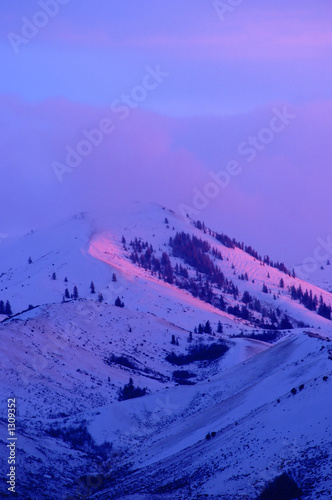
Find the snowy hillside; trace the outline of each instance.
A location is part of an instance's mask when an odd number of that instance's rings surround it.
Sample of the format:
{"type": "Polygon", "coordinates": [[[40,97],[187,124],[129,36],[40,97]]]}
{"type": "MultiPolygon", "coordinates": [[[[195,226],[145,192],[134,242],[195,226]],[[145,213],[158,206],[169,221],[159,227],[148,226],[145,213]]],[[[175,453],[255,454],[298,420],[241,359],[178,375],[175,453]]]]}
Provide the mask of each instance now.
{"type": "MultiPolygon", "coordinates": [[[[302,288],[323,299],[327,306],[332,305],[332,295],[314,285],[310,285],[260,261],[238,248],[228,248],[206,231],[199,230],[189,221],[185,221],[173,213],[156,205],[137,205],[126,213],[106,216],[104,221],[95,221],[86,214],[81,214],[54,227],[30,233],[23,238],[0,249],[1,276],[0,281],[0,297],[5,302],[9,299],[14,315],[33,306],[62,302],[66,288],[71,296],[76,285],[80,298],[92,298],[90,286],[92,280],[96,289],[96,295],[101,291],[106,303],[113,304],[118,295],[124,297],[127,308],[161,315],[170,321],[175,319],[187,329],[193,329],[197,323],[188,318],[188,314],[179,316],[178,312],[199,309],[217,314],[217,318],[230,325],[238,324],[250,326],[248,321],[244,322],[240,318],[214,307],[212,301],[198,300],[184,289],[180,290],[178,286],[171,286],[154,274],[132,262],[130,258],[132,248],[129,243],[136,239],[153,245],[155,255],[160,258],[163,252],[168,253],[172,266],[184,264],[183,258],[173,258],[169,240],[177,234],[185,233],[205,241],[222,256],[223,261],[209,253],[213,262],[238,291],[238,297],[233,299],[231,294],[224,296],[230,306],[243,305],[241,296],[246,290],[266,308],[279,309],[279,320],[285,314],[294,319],[294,327],[300,322],[311,327],[329,330],[331,322],[305,308],[297,300],[290,300],[290,287],[302,288]],[[113,272],[118,280],[112,281],[113,272]],[[150,300],[160,296],[162,300],[150,300]],[[262,292],[265,284],[267,293],[262,292]],[[285,283],[280,288],[280,280],[285,283]],[[126,245],[121,242],[124,236],[126,245]]],[[[185,265],[192,277],[198,271],[193,266],[185,265]]],[[[211,283],[217,294],[219,288],[211,283]]]]}
{"type": "MultiPolygon", "coordinates": [[[[274,266],[222,235],[222,226],[215,232],[196,222],[185,220],[163,207],[137,204],[120,214],[105,214],[103,218],[81,214],[2,245],[0,249],[0,300],[11,305],[12,313],[0,316],[1,406],[1,459],[6,461],[5,430],[7,397],[17,397],[18,463],[20,471],[20,498],[142,498],[197,498],[204,494],[214,498],[256,498],[264,486],[264,481],[274,479],[282,471],[290,472],[305,493],[304,500],[330,499],[331,481],[326,470],[331,466],[327,442],[331,441],[330,410],[326,403],[330,389],[332,361],[330,351],[332,294],[297,278],[279,263],[274,266]],[[294,457],[284,450],[295,441],[298,451],[294,457]],[[316,463],[318,482],[309,471],[310,459],[316,463]],[[126,390],[133,393],[136,389],[141,397],[125,400],[126,390]],[[309,405],[315,408],[304,419],[309,405]]],[[[6,496],[6,485],[1,483],[2,492],[6,496]]]]}
{"type": "MultiPolygon", "coordinates": [[[[307,281],[327,291],[332,292],[332,266],[331,264],[332,258],[325,260],[326,262],[319,264],[316,260],[315,267],[310,266],[310,273],[303,273],[306,277],[307,281]]],[[[302,269],[303,266],[299,266],[299,270],[303,272],[302,269]]]]}
{"type": "Polygon", "coordinates": [[[292,472],[305,493],[304,498],[329,500],[332,494],[331,473],[332,408],[325,402],[330,398],[332,363],[328,358],[328,343],[305,336],[298,336],[287,340],[224,373],[194,387],[178,387],[161,393],[158,399],[167,401],[168,406],[159,409],[154,397],[141,398],[108,408],[92,418],[89,428],[98,441],[109,440],[117,444],[118,436],[127,436],[121,443],[128,455],[112,464],[120,474],[105,478],[104,491],[93,497],[102,499],[121,498],[160,498],[162,492],[166,498],[197,498],[201,497],[229,499],[255,498],[264,488],[265,483],[285,471],[292,472]],[[133,492],[142,495],[132,496],[133,492]]]}

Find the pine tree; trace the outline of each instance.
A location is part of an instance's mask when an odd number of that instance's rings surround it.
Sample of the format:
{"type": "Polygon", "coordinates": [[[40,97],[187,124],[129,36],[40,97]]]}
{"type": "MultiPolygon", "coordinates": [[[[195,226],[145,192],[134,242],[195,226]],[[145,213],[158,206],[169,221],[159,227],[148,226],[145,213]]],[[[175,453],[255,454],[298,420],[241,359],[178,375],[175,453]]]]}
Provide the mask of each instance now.
{"type": "Polygon", "coordinates": [[[217,330],[218,333],[223,333],[223,326],[219,320],[217,330]]]}
{"type": "Polygon", "coordinates": [[[70,296],[69,291],[66,287],[65,292],[65,297],[66,299],[70,299],[70,296]]]}
{"type": "Polygon", "coordinates": [[[30,256],[28,259],[28,264],[32,264],[32,259],[30,256]]]}
{"type": "Polygon", "coordinates": [[[56,280],[56,274],[54,271],[52,275],[52,280],[56,280]]]}
{"type": "Polygon", "coordinates": [[[319,315],[326,318],[327,319],[331,320],[331,313],[332,311],[331,306],[328,306],[322,301],[319,306],[318,311],[317,311],[319,315]]]}
{"type": "Polygon", "coordinates": [[[176,345],[176,341],[175,336],[176,335],[172,334],[171,344],[174,345],[176,345]]]}
{"type": "Polygon", "coordinates": [[[112,277],[112,281],[115,282],[117,281],[117,278],[115,273],[113,273],[112,277]]]}
{"type": "Polygon", "coordinates": [[[123,308],[124,307],[124,303],[121,301],[120,297],[117,297],[116,301],[115,299],[115,306],[123,308]]]}
{"type": "Polygon", "coordinates": [[[211,334],[212,332],[211,326],[209,320],[208,320],[205,325],[204,328],[204,332],[208,334],[211,334]]]}
{"type": "Polygon", "coordinates": [[[0,300],[0,314],[3,314],[1,315],[5,314],[5,305],[3,300],[0,300]]]}
{"type": "Polygon", "coordinates": [[[293,329],[293,327],[290,321],[289,322],[289,318],[285,315],[281,321],[280,324],[279,328],[282,329],[293,329]]]}
{"type": "Polygon", "coordinates": [[[73,297],[75,300],[78,299],[78,291],[77,286],[74,286],[73,293],[73,297]]]}
{"type": "Polygon", "coordinates": [[[93,281],[91,281],[90,288],[92,294],[96,293],[95,292],[95,287],[93,281]]]}
{"type": "Polygon", "coordinates": [[[101,291],[98,295],[98,300],[100,303],[103,302],[104,299],[102,294],[101,291]]]}
{"type": "Polygon", "coordinates": [[[219,309],[220,309],[224,311],[226,309],[226,305],[224,299],[222,295],[220,295],[219,300],[219,307],[218,305],[219,309]]]}
{"type": "Polygon", "coordinates": [[[243,303],[248,304],[251,302],[252,298],[248,291],[245,291],[243,294],[242,301],[243,303]]]}
{"type": "Polygon", "coordinates": [[[281,278],[279,283],[279,287],[282,288],[284,288],[284,282],[283,278],[281,278]]]}
{"type": "Polygon", "coordinates": [[[5,315],[10,316],[12,316],[12,311],[11,306],[9,301],[7,300],[5,307],[5,312],[4,310],[5,315]]]}

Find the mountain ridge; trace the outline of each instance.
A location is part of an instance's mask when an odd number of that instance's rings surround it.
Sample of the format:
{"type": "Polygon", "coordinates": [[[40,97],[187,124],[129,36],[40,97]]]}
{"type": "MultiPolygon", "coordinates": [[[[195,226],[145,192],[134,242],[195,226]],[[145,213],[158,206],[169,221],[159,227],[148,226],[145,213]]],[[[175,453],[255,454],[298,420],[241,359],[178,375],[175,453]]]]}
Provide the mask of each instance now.
{"type": "MultiPolygon", "coordinates": [[[[1,427],[5,421],[5,399],[14,391],[19,402],[17,420],[20,449],[21,491],[24,498],[57,498],[80,497],[83,483],[92,498],[176,498],[199,497],[204,492],[212,498],[234,499],[257,496],[266,482],[286,471],[290,473],[306,492],[305,500],[329,499],[329,479],[324,477],[322,453],[330,465],[331,459],[324,440],[331,440],[330,411],[325,402],[331,382],[330,340],[332,336],[331,322],[291,298],[291,285],[311,289],[331,305],[332,295],[264,263],[240,249],[225,246],[213,236],[162,207],[154,205],[135,205],[123,214],[106,214],[102,221],[83,213],[0,248],[1,276],[0,296],[12,303],[14,316],[0,322],[1,400],[1,427]],[[278,456],[283,442],[292,443],[294,438],[299,449],[295,458],[278,456]],[[123,401],[120,396],[128,384],[145,392],[144,396],[123,401]],[[305,455],[321,464],[315,487],[305,455]],[[229,443],[236,442],[238,459],[227,444],[221,456],[227,465],[223,471],[220,459],[224,433],[229,443]],[[318,405],[309,420],[299,418],[312,402],[318,405]],[[260,457],[251,476],[250,453],[256,453],[260,457]],[[191,279],[198,288],[198,296],[184,286],[191,279]],[[293,328],[279,328],[286,315],[293,328]],[[250,312],[246,320],[228,311],[250,312]],[[267,423],[279,420],[275,436],[267,423]],[[45,492],[38,481],[40,477],[48,478],[45,492]],[[314,439],[304,439],[312,427],[314,439]],[[170,241],[178,244],[175,255],[170,241]],[[57,470],[48,463],[51,456],[57,470]],[[297,470],[305,474],[302,482],[297,470]],[[70,460],[70,471],[64,464],[70,460]]],[[[5,460],[7,450],[1,440],[1,457],[5,460]]]]}

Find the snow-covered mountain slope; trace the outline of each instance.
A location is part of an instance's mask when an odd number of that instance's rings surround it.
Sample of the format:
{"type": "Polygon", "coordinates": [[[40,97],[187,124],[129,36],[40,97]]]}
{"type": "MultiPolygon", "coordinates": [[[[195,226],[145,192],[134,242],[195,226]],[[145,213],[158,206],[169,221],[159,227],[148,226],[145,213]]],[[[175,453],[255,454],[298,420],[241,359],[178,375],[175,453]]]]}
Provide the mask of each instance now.
{"type": "MultiPolygon", "coordinates": [[[[106,232],[95,234],[90,243],[89,253],[95,257],[117,268],[130,279],[134,272],[138,279],[143,276],[149,279],[149,289],[156,280],[151,278],[148,273],[123,260],[123,252],[120,237],[121,233],[128,242],[136,237],[153,244],[153,246],[158,248],[160,253],[167,248],[169,239],[179,232],[189,233],[205,240],[222,254],[223,258],[222,262],[215,260],[227,278],[233,281],[239,289],[241,295],[246,289],[268,307],[278,308],[285,313],[315,328],[322,328],[327,331],[331,331],[331,322],[313,313],[296,302],[291,300],[287,287],[302,287],[303,291],[307,289],[312,291],[313,295],[322,296],[327,305],[332,305],[332,294],[314,285],[309,284],[297,278],[293,278],[275,268],[264,264],[238,248],[227,248],[210,235],[199,230],[191,224],[184,222],[182,218],[169,211],[155,207],[147,212],[144,208],[141,212],[136,210],[126,215],[127,225],[120,224],[116,218],[108,220],[113,232],[106,232]],[[247,273],[249,281],[242,280],[237,277],[247,273]],[[265,283],[270,293],[263,293],[262,289],[265,283]],[[284,281],[284,288],[280,288],[279,284],[281,279],[284,281]],[[169,223],[165,225],[165,217],[169,223]]],[[[173,259],[174,263],[178,259],[173,259]]]]}
{"type": "MultiPolygon", "coordinates": [[[[117,400],[117,392],[132,376],[135,382],[153,391],[175,384],[172,380],[172,373],[175,368],[165,358],[172,349],[178,354],[185,352],[188,345],[189,331],[152,314],[133,311],[92,301],[80,301],[42,307],[33,311],[34,317],[30,317],[32,312],[23,313],[19,319],[0,325],[0,333],[2,341],[0,349],[1,360],[2,392],[7,394],[13,386],[19,398],[21,415],[30,418],[37,413],[46,417],[51,418],[61,413],[71,414],[77,410],[81,411],[89,404],[103,405],[117,400]],[[177,340],[178,345],[172,346],[171,340],[173,334],[177,340]]],[[[269,344],[249,339],[235,338],[231,344],[235,346],[220,363],[215,363],[214,373],[268,348],[269,344]]],[[[218,336],[194,334],[193,341],[212,343],[218,341],[218,336]]],[[[202,369],[195,379],[197,381],[211,374],[211,368],[207,370],[202,369]]]]}
{"type": "MultiPolygon", "coordinates": [[[[290,298],[291,286],[310,290],[328,306],[332,304],[332,296],[329,292],[304,282],[262,262],[240,249],[226,247],[208,230],[200,230],[192,223],[157,205],[134,205],[121,214],[105,214],[103,219],[81,214],[52,227],[36,231],[16,241],[4,242],[0,249],[0,300],[11,303],[13,317],[1,316],[0,330],[1,394],[1,459],[6,460],[5,431],[6,399],[13,396],[17,398],[19,447],[20,493],[22,498],[83,498],[86,492],[77,492],[77,479],[84,491],[88,479],[102,471],[98,487],[103,498],[122,498],[126,491],[135,495],[142,477],[151,477],[169,464],[169,473],[159,474],[161,491],[148,488],[141,498],[187,498],[187,487],[163,487],[178,477],[174,469],[178,459],[183,462],[184,477],[192,476],[194,492],[212,494],[211,498],[236,498],[237,488],[244,488],[243,483],[220,474],[213,475],[203,458],[207,452],[205,434],[216,430],[216,436],[207,444],[220,443],[221,429],[225,429],[228,444],[232,440],[240,447],[242,438],[250,431],[251,441],[262,444],[260,432],[277,458],[280,443],[268,439],[269,427],[263,432],[261,422],[278,420],[278,437],[282,436],[282,412],[289,416],[294,401],[301,401],[302,412],[309,406],[309,396],[317,399],[317,408],[329,418],[325,397],[330,378],[323,384],[317,381],[329,373],[331,362],[327,355],[332,322],[290,298]],[[212,277],[174,253],[170,244],[177,234],[188,234],[197,260],[205,258],[212,271],[212,277]],[[119,402],[119,393],[132,377],[134,386],[146,389],[146,396],[119,402]],[[203,349],[213,354],[193,361],[187,357],[203,349]],[[304,383],[306,388],[295,396],[289,395],[290,385],[297,387],[304,383]],[[277,328],[286,316],[295,328],[277,328]],[[119,489],[114,489],[112,470],[122,480],[119,489]],[[153,266],[146,265],[145,256],[150,252],[154,260],[153,266]],[[191,280],[200,292],[195,294],[186,284],[191,280]],[[244,309],[251,314],[245,318],[233,313],[244,309]],[[187,461],[193,448],[194,459],[188,470],[187,461]],[[42,488],[38,480],[41,476],[48,479],[42,488]],[[131,472],[126,479],[121,473],[122,468],[131,472]],[[244,291],[250,295],[249,302],[243,302],[244,291]],[[165,260],[158,272],[152,267],[165,260]],[[135,251],[140,257],[139,263],[131,256],[135,251]],[[117,298],[123,303],[124,307],[114,305],[117,298]],[[79,298],[72,297],[75,286],[79,298]],[[217,490],[221,480],[226,486],[217,490]],[[307,337],[306,330],[317,337],[307,337]],[[222,294],[225,304],[219,305],[222,294]],[[95,293],[90,292],[94,282],[95,293]]],[[[244,461],[244,474],[250,474],[249,454],[232,453],[228,450],[221,456],[227,470],[241,476],[238,462],[244,461]]],[[[320,431],[311,419],[302,435],[314,427],[313,446],[322,447],[320,431]]],[[[263,483],[248,475],[248,492],[258,491],[263,483]]],[[[299,439],[290,426],[290,433],[281,439],[299,439]]],[[[264,462],[271,457],[254,448],[264,462]]],[[[215,454],[211,463],[219,462],[215,454]]],[[[296,409],[294,420],[300,418],[296,409]]],[[[91,495],[97,491],[89,486],[91,495]]]]}
{"type": "MultiPolygon", "coordinates": [[[[129,242],[137,238],[152,244],[158,257],[165,251],[170,254],[172,265],[184,263],[181,259],[172,257],[172,250],[169,245],[169,238],[183,232],[205,240],[222,255],[223,260],[213,259],[227,279],[233,282],[240,292],[237,301],[230,296],[225,297],[229,305],[241,304],[242,292],[247,291],[261,302],[265,308],[280,309],[280,317],[285,314],[312,327],[330,331],[330,321],[305,308],[298,302],[290,299],[289,287],[293,286],[312,291],[313,295],[321,296],[327,305],[332,305],[332,294],[315,286],[289,276],[275,268],[264,264],[238,248],[228,248],[207,233],[198,229],[172,212],[155,205],[133,206],[127,213],[106,215],[104,221],[95,221],[84,214],[69,219],[55,227],[34,232],[0,249],[0,299],[10,301],[14,314],[33,306],[62,302],[66,287],[71,295],[76,285],[80,298],[94,298],[90,291],[90,282],[94,282],[97,293],[102,292],[105,302],[113,305],[117,295],[122,296],[127,308],[156,314],[191,330],[197,325],[197,310],[211,314],[229,326],[239,325],[244,326],[249,324],[214,307],[211,303],[203,302],[184,290],[168,284],[130,260],[131,249],[129,242]],[[121,241],[123,236],[127,240],[126,251],[121,241]],[[262,293],[263,284],[267,287],[269,293],[262,293]],[[238,278],[246,274],[249,281],[238,278]],[[284,282],[284,289],[279,286],[281,278],[284,282]],[[112,281],[113,272],[117,277],[117,282],[112,281]],[[186,313],[192,310],[192,319],[186,313]]],[[[196,271],[187,267],[192,275],[196,271]]]]}
{"type": "Polygon", "coordinates": [[[120,459],[113,461],[111,474],[105,474],[102,491],[93,497],[100,499],[125,498],[198,498],[203,497],[233,500],[255,498],[264,488],[265,483],[285,471],[291,472],[304,492],[304,498],[329,500],[332,496],[331,458],[332,428],[332,408],[327,402],[331,396],[332,362],[328,357],[329,343],[306,335],[290,338],[243,363],[196,386],[178,387],[161,392],[156,399],[153,395],[104,408],[99,415],[91,416],[89,429],[97,441],[110,440],[125,451],[120,459]],[[207,435],[216,432],[215,436],[206,439],[207,435]]]}
{"type": "MultiPolygon", "coordinates": [[[[327,291],[332,292],[332,267],[331,263],[332,261],[332,257],[329,258],[331,259],[327,259],[326,262],[320,264],[314,259],[310,267],[308,264],[308,270],[311,272],[303,272],[303,265],[298,267],[300,272],[305,276],[307,281],[327,291]],[[330,262],[330,264],[327,263],[330,262]]],[[[305,270],[307,269],[305,266],[305,270]]]]}
{"type": "MultiPolygon", "coordinates": [[[[1,247],[0,252],[0,294],[4,301],[8,299],[11,303],[14,314],[28,308],[29,304],[36,305],[60,302],[66,288],[72,290],[75,283],[78,287],[83,281],[84,277],[91,273],[91,279],[96,279],[103,276],[104,269],[83,253],[93,231],[93,226],[83,213],[61,223],[56,226],[31,232],[24,237],[1,247]],[[56,273],[57,280],[52,280],[52,274],[56,273]],[[68,283],[63,282],[68,273],[68,283]]],[[[90,282],[86,286],[86,294],[90,282]]]]}
{"type": "MultiPolygon", "coordinates": [[[[45,304],[62,302],[66,287],[72,295],[74,286],[78,287],[79,298],[97,298],[98,292],[102,292],[105,302],[113,305],[117,295],[125,298],[127,306],[131,309],[158,314],[170,320],[176,319],[181,323],[179,312],[192,314],[186,314],[183,324],[187,329],[193,328],[206,313],[219,318],[220,312],[208,304],[196,299],[189,294],[172,287],[157,279],[151,279],[148,273],[131,264],[120,243],[122,232],[126,232],[129,226],[133,230],[139,229],[126,214],[119,223],[117,217],[108,222],[114,233],[113,239],[98,232],[96,223],[84,214],[80,214],[51,229],[28,234],[23,238],[1,249],[0,254],[1,270],[0,287],[0,296],[4,301],[9,300],[14,314],[27,309],[31,303],[33,307],[45,304]],[[93,280],[97,295],[91,295],[90,284],[93,280]],[[117,275],[117,282],[112,281],[113,272],[117,275]],[[107,264],[100,262],[100,252],[107,264]],[[56,279],[51,279],[54,272],[56,279]],[[29,257],[32,261],[29,265],[29,257]],[[97,251],[98,245],[101,250],[97,251]]],[[[229,325],[240,324],[236,319],[225,316],[229,325]]],[[[158,209],[159,217],[154,217],[162,228],[162,210],[158,209]]]]}
{"type": "MultiPolygon", "coordinates": [[[[90,459],[82,466],[81,453],[63,445],[55,444],[48,436],[48,431],[56,424],[63,427],[70,423],[77,428],[88,418],[92,409],[97,412],[117,402],[119,389],[132,377],[136,386],[144,387],[159,400],[159,391],[177,385],[171,376],[176,368],[164,359],[171,349],[184,354],[188,345],[188,331],[150,313],[144,313],[90,301],[77,300],[72,302],[44,306],[22,314],[19,319],[15,319],[0,325],[1,345],[0,349],[1,371],[1,405],[5,409],[7,396],[15,396],[18,402],[18,434],[21,445],[20,451],[21,491],[28,492],[34,482],[34,471],[49,475],[63,486],[69,481],[70,487],[74,487],[76,470],[97,469],[90,459]],[[61,462],[60,452],[63,459],[71,462],[70,472],[59,465],[57,472],[47,465],[48,457],[52,456],[57,463],[61,462]],[[176,335],[179,345],[171,346],[171,335],[176,335]]],[[[225,357],[210,364],[204,364],[195,372],[192,382],[198,383],[269,348],[266,343],[244,338],[235,338],[230,344],[230,348],[225,357]]],[[[194,334],[192,340],[209,344],[217,341],[215,336],[194,334]]],[[[6,459],[6,449],[1,445],[1,458],[6,459]]],[[[197,363],[192,363],[190,369],[197,367],[197,363]]],[[[3,423],[5,418],[2,412],[3,423]]]]}

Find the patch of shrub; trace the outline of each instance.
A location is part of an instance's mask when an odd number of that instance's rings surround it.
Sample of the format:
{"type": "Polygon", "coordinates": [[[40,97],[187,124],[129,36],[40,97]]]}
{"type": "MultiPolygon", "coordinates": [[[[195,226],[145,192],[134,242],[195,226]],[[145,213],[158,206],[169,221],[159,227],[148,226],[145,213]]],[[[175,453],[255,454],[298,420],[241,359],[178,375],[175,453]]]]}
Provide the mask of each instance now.
{"type": "Polygon", "coordinates": [[[221,342],[208,345],[204,344],[196,344],[188,348],[188,354],[182,354],[178,355],[173,352],[166,357],[167,361],[174,365],[182,366],[197,361],[213,361],[221,357],[228,351],[229,347],[224,343],[221,342]]]}
{"type": "Polygon", "coordinates": [[[105,359],[105,363],[110,365],[113,363],[132,369],[136,369],[138,368],[136,364],[125,356],[121,355],[122,356],[116,356],[113,354],[112,354],[108,357],[110,358],[105,359]]]}
{"type": "Polygon", "coordinates": [[[135,387],[133,383],[133,379],[131,377],[128,384],[124,385],[124,387],[118,391],[118,401],[122,401],[139,397],[144,396],[146,393],[146,388],[135,387]]]}
{"type": "Polygon", "coordinates": [[[188,487],[189,483],[189,479],[187,477],[183,477],[170,482],[154,489],[153,488],[153,493],[160,495],[162,494],[169,493],[176,491],[183,488],[188,487]]]}
{"type": "Polygon", "coordinates": [[[63,431],[60,427],[56,427],[52,426],[50,429],[46,430],[46,434],[47,434],[52,437],[56,438],[60,437],[63,431]]]}
{"type": "Polygon", "coordinates": [[[186,370],[177,370],[173,372],[173,377],[185,379],[187,379],[191,378],[195,376],[195,374],[186,370]]]}
{"type": "Polygon", "coordinates": [[[304,388],[304,384],[302,384],[299,386],[299,390],[302,391],[304,388]]]}
{"type": "Polygon", "coordinates": [[[283,473],[282,475],[277,477],[265,487],[264,491],[261,494],[256,500],[291,500],[300,499],[303,493],[296,483],[287,473],[283,473]]]}
{"type": "Polygon", "coordinates": [[[195,374],[186,370],[175,370],[173,373],[173,380],[177,383],[181,385],[194,385],[194,382],[190,381],[189,379],[196,376],[195,375],[195,374]]]}
{"type": "Polygon", "coordinates": [[[210,432],[207,434],[205,438],[206,440],[210,440],[212,438],[216,436],[216,432],[214,431],[212,432],[210,434],[210,432]]]}
{"type": "Polygon", "coordinates": [[[101,445],[96,445],[91,435],[87,429],[86,425],[82,424],[78,427],[74,427],[62,428],[58,426],[51,426],[46,432],[49,436],[62,439],[65,442],[69,443],[72,448],[78,450],[85,451],[85,452],[100,456],[104,460],[106,460],[110,453],[112,449],[112,443],[105,442],[101,445]]]}
{"type": "Polygon", "coordinates": [[[280,323],[279,329],[280,328],[282,330],[289,330],[293,329],[293,325],[292,324],[287,316],[284,316],[280,323]]]}
{"type": "Polygon", "coordinates": [[[292,388],[291,391],[291,392],[294,396],[297,392],[296,388],[292,388]]]}

